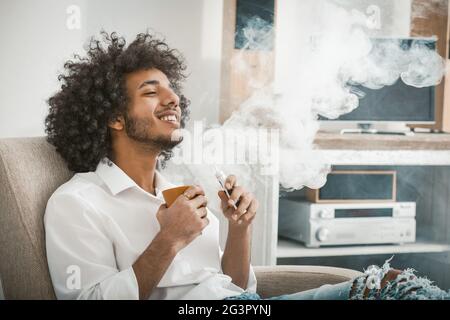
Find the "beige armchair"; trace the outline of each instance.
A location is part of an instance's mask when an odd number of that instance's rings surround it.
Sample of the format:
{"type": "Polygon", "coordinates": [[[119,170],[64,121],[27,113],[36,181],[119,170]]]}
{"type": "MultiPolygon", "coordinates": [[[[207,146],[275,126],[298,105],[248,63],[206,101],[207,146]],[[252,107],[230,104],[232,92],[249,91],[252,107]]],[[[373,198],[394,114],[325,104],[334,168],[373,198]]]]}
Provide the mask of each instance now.
{"type": "MultiPolygon", "coordinates": [[[[67,168],[62,158],[57,154],[52,146],[46,142],[44,137],[34,137],[32,138],[12,138],[0,139],[0,277],[3,288],[5,299],[54,299],[55,297],[50,278],[46,258],[43,219],[47,200],[57,187],[69,179],[73,175],[67,168]]],[[[310,266],[277,266],[273,267],[255,267],[258,281],[258,292],[264,297],[306,290],[328,283],[332,284],[345,281],[356,276],[361,273],[352,270],[337,268],[310,266]]]]}

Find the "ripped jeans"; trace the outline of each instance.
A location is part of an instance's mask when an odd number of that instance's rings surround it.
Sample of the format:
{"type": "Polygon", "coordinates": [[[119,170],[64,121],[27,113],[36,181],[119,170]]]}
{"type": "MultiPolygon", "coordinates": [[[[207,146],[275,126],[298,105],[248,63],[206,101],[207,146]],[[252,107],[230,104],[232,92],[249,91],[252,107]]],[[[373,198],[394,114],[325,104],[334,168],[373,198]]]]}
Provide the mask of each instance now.
{"type": "MultiPolygon", "coordinates": [[[[369,266],[363,275],[349,281],[332,285],[327,284],[317,288],[296,293],[272,297],[263,300],[364,300],[362,299],[372,300],[450,300],[450,293],[443,290],[432,284],[432,282],[426,278],[417,277],[414,273],[415,269],[406,269],[393,280],[388,282],[382,289],[380,286],[381,281],[391,268],[389,263],[392,258],[385,262],[381,268],[374,266],[369,266]]],[[[240,295],[227,298],[225,300],[262,300],[258,294],[246,292],[240,295]]]]}

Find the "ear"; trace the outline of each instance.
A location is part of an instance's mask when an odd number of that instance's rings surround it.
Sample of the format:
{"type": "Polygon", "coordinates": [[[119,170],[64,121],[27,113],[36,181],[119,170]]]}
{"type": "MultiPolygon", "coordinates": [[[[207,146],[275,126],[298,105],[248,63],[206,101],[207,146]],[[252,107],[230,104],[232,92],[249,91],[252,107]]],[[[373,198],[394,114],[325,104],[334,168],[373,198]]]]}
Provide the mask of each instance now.
{"type": "Polygon", "coordinates": [[[125,124],[123,116],[119,116],[114,120],[109,122],[108,125],[111,129],[114,129],[120,131],[124,129],[125,124]]]}

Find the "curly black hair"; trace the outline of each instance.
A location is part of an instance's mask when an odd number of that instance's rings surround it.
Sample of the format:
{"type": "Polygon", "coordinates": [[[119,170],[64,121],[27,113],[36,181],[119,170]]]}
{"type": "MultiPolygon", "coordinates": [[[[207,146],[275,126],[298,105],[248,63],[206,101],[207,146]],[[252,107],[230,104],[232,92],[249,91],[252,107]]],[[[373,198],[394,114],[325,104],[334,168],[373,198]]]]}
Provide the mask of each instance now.
{"type": "MultiPolygon", "coordinates": [[[[50,108],[45,121],[45,130],[48,142],[55,146],[57,151],[67,163],[69,170],[76,172],[94,171],[101,158],[112,156],[111,137],[108,123],[120,116],[126,117],[129,99],[127,93],[125,79],[127,74],[137,71],[155,68],[161,71],[166,75],[174,89],[175,93],[180,96],[181,120],[181,128],[185,125],[188,115],[189,100],[181,94],[181,82],[187,77],[184,73],[186,67],[182,55],[176,50],[169,48],[164,39],[159,39],[148,31],[137,35],[136,39],[126,47],[126,40],[115,32],[109,33],[100,31],[101,41],[92,36],[87,49],[87,56],[83,58],[76,54],[68,61],[64,65],[64,72],[57,77],[61,84],[61,90],[47,100],[50,108]]],[[[163,162],[169,159],[172,155],[171,150],[163,150],[160,156],[163,162]]]]}

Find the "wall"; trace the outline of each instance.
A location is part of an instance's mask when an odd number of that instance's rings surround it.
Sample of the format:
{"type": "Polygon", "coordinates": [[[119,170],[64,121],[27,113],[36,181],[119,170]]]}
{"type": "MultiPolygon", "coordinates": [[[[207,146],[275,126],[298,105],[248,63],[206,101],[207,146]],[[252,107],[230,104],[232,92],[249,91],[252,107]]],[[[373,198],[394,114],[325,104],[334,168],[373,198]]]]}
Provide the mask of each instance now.
{"type": "MultiPolygon", "coordinates": [[[[17,136],[35,136],[43,134],[43,123],[47,107],[45,101],[57,87],[57,70],[62,67],[63,61],[74,51],[78,51],[82,49],[83,30],[69,31],[66,27],[66,9],[72,2],[68,0],[50,0],[42,1],[24,0],[14,1],[0,1],[0,37],[1,41],[0,64],[0,137],[17,136]]],[[[80,0],[80,4],[85,2],[80,0]]]]}
{"type": "Polygon", "coordinates": [[[187,60],[189,77],[185,86],[185,93],[192,101],[191,119],[206,119],[209,123],[218,121],[219,85],[221,48],[222,12],[223,0],[164,0],[131,0],[127,1],[113,0],[39,0],[7,0],[0,2],[0,37],[1,41],[0,60],[0,137],[31,136],[44,135],[44,121],[48,108],[45,100],[58,90],[57,75],[65,61],[74,53],[83,53],[82,48],[90,36],[98,33],[102,28],[108,31],[116,31],[131,39],[136,33],[144,31],[149,28],[164,35],[170,45],[180,50],[187,60]],[[78,5],[81,11],[81,29],[69,30],[66,26],[68,15],[65,11],[69,5],[78,5]]]}

